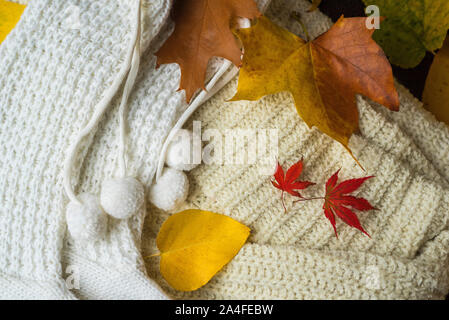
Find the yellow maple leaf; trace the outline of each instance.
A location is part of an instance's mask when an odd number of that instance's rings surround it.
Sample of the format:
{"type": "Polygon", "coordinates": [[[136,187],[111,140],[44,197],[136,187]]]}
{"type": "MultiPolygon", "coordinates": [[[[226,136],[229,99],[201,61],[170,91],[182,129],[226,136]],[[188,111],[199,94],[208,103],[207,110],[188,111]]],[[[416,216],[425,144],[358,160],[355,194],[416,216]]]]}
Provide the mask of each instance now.
{"type": "Polygon", "coordinates": [[[26,6],[3,0],[0,0],[0,42],[1,44],[11,30],[15,27],[21,16],[26,6]]]}
{"type": "Polygon", "coordinates": [[[161,274],[174,289],[181,291],[193,291],[204,285],[237,254],[246,241],[250,233],[249,228],[227,216],[202,210],[191,209],[170,216],[163,224],[157,238],[157,244],[161,255],[160,268],[161,274]]]}
{"type": "Polygon", "coordinates": [[[250,28],[237,30],[236,33],[243,43],[244,49],[243,66],[240,71],[237,93],[231,100],[257,100],[267,95],[289,90],[293,96],[298,114],[311,127],[315,126],[322,132],[339,142],[350,152],[348,146],[349,138],[358,128],[358,112],[355,95],[362,94],[393,110],[398,110],[399,100],[394,84],[392,68],[382,50],[371,37],[374,30],[368,30],[365,24],[366,18],[340,18],[330,30],[311,42],[306,42],[294,34],[274,24],[267,17],[261,17],[255,25],[250,28]]]}
{"type": "Polygon", "coordinates": [[[449,38],[446,38],[442,49],[437,54],[433,62],[427,78],[423,96],[423,101],[426,108],[435,115],[438,120],[444,122],[449,126],[449,38]]]}

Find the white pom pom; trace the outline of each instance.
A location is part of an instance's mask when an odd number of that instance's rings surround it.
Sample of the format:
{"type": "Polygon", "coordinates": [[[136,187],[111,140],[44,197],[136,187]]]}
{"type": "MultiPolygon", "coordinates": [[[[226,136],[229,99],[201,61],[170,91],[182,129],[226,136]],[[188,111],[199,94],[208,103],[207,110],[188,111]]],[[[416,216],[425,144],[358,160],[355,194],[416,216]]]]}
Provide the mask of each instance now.
{"type": "Polygon", "coordinates": [[[96,196],[85,193],[78,196],[78,198],[81,203],[70,202],[67,207],[66,216],[69,231],[73,238],[78,241],[91,241],[102,238],[105,235],[107,226],[107,217],[100,205],[96,196]]]}
{"type": "Polygon", "coordinates": [[[159,180],[150,188],[149,199],[155,206],[165,211],[173,211],[181,205],[186,199],[188,194],[189,184],[188,178],[184,172],[170,168],[165,168],[163,173],[159,180]]]}
{"type": "Polygon", "coordinates": [[[193,135],[191,131],[184,129],[180,129],[176,135],[170,143],[167,149],[166,156],[166,164],[170,167],[178,170],[185,171],[189,171],[196,167],[199,164],[193,164],[193,159],[191,156],[193,148],[193,135]]]}
{"type": "Polygon", "coordinates": [[[101,192],[100,201],[102,206],[106,213],[118,219],[127,219],[136,213],[142,206],[144,202],[144,187],[139,181],[131,177],[124,178],[109,179],[103,182],[101,192]]]}

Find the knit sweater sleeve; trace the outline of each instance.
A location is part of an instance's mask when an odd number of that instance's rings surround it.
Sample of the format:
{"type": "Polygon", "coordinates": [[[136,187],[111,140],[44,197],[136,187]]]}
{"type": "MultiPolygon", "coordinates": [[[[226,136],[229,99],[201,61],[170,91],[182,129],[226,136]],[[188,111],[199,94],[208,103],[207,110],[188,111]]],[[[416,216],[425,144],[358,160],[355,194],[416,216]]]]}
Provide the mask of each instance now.
{"type": "MultiPolygon", "coordinates": [[[[269,182],[269,177],[259,175],[258,166],[204,165],[190,173],[193,188],[189,197],[189,206],[224,213],[250,226],[252,233],[250,241],[223,273],[191,297],[252,298],[298,298],[321,299],[346,298],[443,298],[448,289],[447,276],[447,236],[449,224],[449,191],[443,179],[414,144],[395,123],[381,117],[372,106],[360,102],[362,133],[355,137],[356,155],[365,166],[368,173],[377,177],[361,190],[361,194],[376,206],[380,211],[360,215],[362,223],[372,235],[372,240],[344,225],[338,225],[339,240],[335,239],[331,227],[322,213],[321,204],[312,202],[299,206],[287,204],[288,214],[284,214],[276,191],[269,182]],[[382,282],[374,287],[366,284],[371,276],[382,282]],[[392,139],[396,141],[392,152],[388,144],[392,139]],[[289,288],[282,288],[283,279],[289,288]]],[[[293,164],[302,153],[306,163],[304,178],[324,184],[325,178],[341,166],[343,174],[350,176],[363,174],[343,148],[314,129],[311,133],[304,123],[297,117],[290,96],[283,94],[266,98],[256,103],[241,102],[225,103],[226,98],[231,96],[236,84],[235,80],[197,113],[194,119],[202,121],[203,130],[214,128],[221,132],[242,126],[254,128],[278,127],[284,129],[280,134],[279,158],[293,164]]],[[[156,221],[148,223],[155,233],[164,216],[158,211],[156,221]]],[[[154,250],[150,244],[146,250],[154,250]]],[[[180,294],[171,291],[176,297],[180,294]]]]}
{"type": "Polygon", "coordinates": [[[403,86],[398,85],[401,98],[401,112],[395,113],[390,113],[380,109],[384,116],[397,124],[405,134],[411,138],[414,144],[418,146],[422,153],[430,162],[433,166],[444,179],[449,182],[449,163],[447,160],[449,157],[449,127],[443,123],[438,121],[433,115],[424,108],[422,103],[417,99],[407,90],[403,86]]]}
{"type": "MultiPolygon", "coordinates": [[[[270,177],[261,173],[263,165],[259,162],[249,165],[208,164],[198,167],[189,174],[192,187],[186,206],[223,213],[249,226],[252,232],[249,242],[227,266],[203,288],[193,293],[180,293],[170,289],[157,272],[158,259],[151,260],[147,266],[148,271],[172,296],[185,298],[268,299],[443,299],[449,290],[448,271],[449,243],[449,191],[446,173],[448,162],[445,152],[449,146],[449,131],[431,117],[403,86],[397,84],[401,102],[400,112],[394,113],[359,96],[360,132],[352,137],[350,147],[367,171],[361,170],[343,147],[315,129],[311,129],[298,117],[291,97],[286,92],[266,97],[257,102],[226,102],[236,92],[236,79],[194,114],[193,120],[201,121],[202,132],[212,129],[224,135],[228,130],[237,129],[278,130],[278,159],[288,166],[304,156],[305,168],[302,178],[323,185],[328,177],[341,167],[341,179],[370,175],[377,176],[359,190],[359,194],[368,199],[379,211],[359,214],[362,224],[371,235],[371,239],[343,224],[337,224],[339,239],[335,238],[332,228],[322,212],[322,203],[310,201],[303,204],[287,204],[288,213],[284,214],[277,190],[270,185],[270,177]]],[[[305,12],[310,4],[306,0],[287,4],[281,0],[275,0],[270,8],[269,17],[285,24],[290,10],[305,12]]],[[[155,251],[154,236],[167,215],[153,208],[146,224],[144,252],[150,254],[155,251]]],[[[330,27],[330,20],[318,12],[303,15],[309,32],[316,36],[330,27]]],[[[323,192],[319,187],[311,187],[305,193],[305,197],[323,192]]],[[[244,145],[233,153],[247,152],[244,145]]]]}
{"type": "Polygon", "coordinates": [[[398,260],[392,257],[386,257],[373,254],[348,251],[324,251],[303,249],[293,246],[275,246],[255,244],[251,243],[244,246],[239,254],[215,277],[204,288],[192,293],[180,293],[166,287],[167,291],[178,298],[199,299],[316,299],[428,299],[443,298],[446,292],[446,287],[438,287],[437,283],[442,281],[440,270],[434,270],[427,265],[421,265],[405,260],[398,260]]]}

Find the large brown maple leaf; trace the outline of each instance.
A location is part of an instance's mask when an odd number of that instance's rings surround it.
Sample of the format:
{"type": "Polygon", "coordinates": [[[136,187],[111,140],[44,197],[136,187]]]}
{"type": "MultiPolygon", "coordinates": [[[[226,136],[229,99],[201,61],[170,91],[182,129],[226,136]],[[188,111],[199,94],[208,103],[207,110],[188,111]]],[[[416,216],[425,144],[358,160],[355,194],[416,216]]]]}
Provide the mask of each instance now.
{"type": "Polygon", "coordinates": [[[173,33],[156,54],[158,58],[157,65],[171,63],[178,63],[181,69],[181,77],[180,90],[185,89],[188,103],[196,91],[204,86],[206,71],[209,60],[213,57],[222,57],[232,61],[235,65],[240,66],[242,52],[230,28],[231,22],[238,17],[253,19],[261,15],[257,8],[254,0],[177,0],[174,6],[173,16],[176,26],[173,33]]]}

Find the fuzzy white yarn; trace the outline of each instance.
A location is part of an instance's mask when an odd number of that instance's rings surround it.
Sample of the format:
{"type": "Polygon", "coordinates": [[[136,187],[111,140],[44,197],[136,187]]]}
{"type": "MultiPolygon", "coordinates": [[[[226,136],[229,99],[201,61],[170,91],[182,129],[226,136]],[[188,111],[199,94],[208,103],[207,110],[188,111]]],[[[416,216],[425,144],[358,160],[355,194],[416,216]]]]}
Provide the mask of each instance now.
{"type": "Polygon", "coordinates": [[[84,193],[78,196],[79,201],[72,201],[68,204],[66,214],[68,229],[74,239],[80,241],[90,241],[102,238],[105,234],[107,225],[107,216],[101,207],[96,196],[86,193],[84,193]]]}
{"type": "Polygon", "coordinates": [[[101,190],[100,203],[106,213],[117,219],[127,219],[137,212],[142,206],[144,202],[144,189],[142,184],[134,178],[130,177],[120,178],[108,179],[103,182],[101,190]]]}
{"type": "Polygon", "coordinates": [[[170,167],[182,171],[189,171],[193,169],[199,165],[194,163],[192,155],[193,149],[193,134],[190,130],[184,129],[180,129],[174,139],[170,143],[167,150],[166,159],[166,164],[170,167]]]}
{"type": "Polygon", "coordinates": [[[162,148],[158,162],[157,170],[156,175],[156,182],[160,179],[164,165],[167,150],[172,140],[190,117],[200,105],[209,99],[214,91],[218,90],[216,86],[217,83],[226,72],[232,66],[232,62],[228,60],[224,59],[224,62],[206,86],[206,90],[201,91],[194,99],[178,120],[168,135],[166,139],[162,148]]]}
{"type": "Polygon", "coordinates": [[[163,173],[159,180],[150,188],[149,199],[156,207],[165,211],[175,211],[180,205],[184,203],[188,195],[189,183],[187,176],[184,172],[171,168],[165,168],[163,173]]]}

